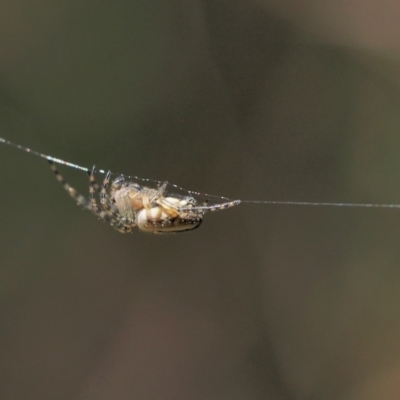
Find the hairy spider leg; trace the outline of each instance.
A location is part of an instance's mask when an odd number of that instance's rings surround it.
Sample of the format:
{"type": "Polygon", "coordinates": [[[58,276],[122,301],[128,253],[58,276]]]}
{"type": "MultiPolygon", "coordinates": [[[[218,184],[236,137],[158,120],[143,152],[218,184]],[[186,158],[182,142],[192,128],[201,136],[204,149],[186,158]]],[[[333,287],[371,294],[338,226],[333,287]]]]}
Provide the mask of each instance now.
{"type": "Polygon", "coordinates": [[[161,197],[162,197],[166,187],[167,187],[168,183],[168,181],[164,181],[162,185],[158,187],[157,191],[151,199],[149,199],[149,203],[151,204],[157,200],[161,197]]]}
{"type": "Polygon", "coordinates": [[[111,175],[111,171],[108,171],[103,181],[99,195],[100,201],[101,206],[104,211],[109,213],[112,215],[109,215],[115,218],[115,219],[120,220],[121,218],[117,211],[114,209],[109,198],[107,191],[109,184],[111,175]]]}
{"type": "Polygon", "coordinates": [[[115,229],[123,233],[129,233],[133,228],[124,224],[120,219],[118,215],[114,217],[113,213],[106,210],[100,208],[95,197],[95,189],[97,182],[94,174],[95,168],[94,166],[91,171],[88,171],[89,177],[89,195],[91,207],[94,213],[101,219],[107,222],[115,229]]]}
{"type": "Polygon", "coordinates": [[[86,208],[91,209],[91,207],[90,203],[85,197],[78,193],[76,189],[70,186],[64,178],[60,173],[51,160],[47,160],[50,165],[51,170],[52,170],[55,175],[57,180],[61,183],[64,188],[68,193],[78,204],[78,205],[83,206],[86,208]]]}
{"type": "Polygon", "coordinates": [[[217,211],[225,209],[239,205],[242,202],[239,200],[233,200],[235,201],[231,201],[219,204],[207,205],[197,206],[181,207],[177,208],[181,211],[192,210],[201,210],[213,212],[213,211],[217,211]]]}
{"type": "MultiPolygon", "coordinates": [[[[78,205],[83,206],[91,211],[102,219],[110,223],[113,227],[121,232],[126,233],[132,229],[130,227],[126,227],[117,220],[114,220],[107,215],[100,215],[104,213],[99,208],[94,197],[95,191],[98,191],[99,187],[95,179],[91,181],[89,186],[89,190],[91,194],[90,201],[88,201],[85,197],[78,193],[76,189],[69,185],[65,179],[58,170],[55,166],[52,160],[47,160],[49,163],[51,168],[57,179],[72,198],[77,201],[78,205]],[[92,198],[93,197],[95,205],[94,207],[93,203],[92,198]]],[[[91,175],[90,171],[87,172],[91,175]]]]}
{"type": "Polygon", "coordinates": [[[99,198],[100,196],[100,203],[104,211],[111,211],[111,208],[108,203],[107,194],[107,189],[109,184],[111,173],[111,171],[108,171],[103,181],[101,188],[99,198]]]}

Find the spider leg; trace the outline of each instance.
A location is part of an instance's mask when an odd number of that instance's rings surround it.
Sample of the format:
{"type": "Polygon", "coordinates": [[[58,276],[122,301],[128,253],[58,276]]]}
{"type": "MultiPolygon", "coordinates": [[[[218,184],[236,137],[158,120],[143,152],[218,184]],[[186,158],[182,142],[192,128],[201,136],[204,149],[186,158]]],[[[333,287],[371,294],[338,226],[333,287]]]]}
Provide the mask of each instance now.
{"type": "Polygon", "coordinates": [[[54,164],[51,160],[48,160],[51,169],[55,175],[57,180],[61,183],[64,188],[68,193],[78,204],[78,205],[83,206],[86,208],[91,209],[90,203],[85,197],[78,193],[76,189],[70,186],[64,178],[60,173],[54,164]]]}
{"type": "Polygon", "coordinates": [[[168,184],[168,181],[164,181],[162,185],[158,187],[157,192],[149,199],[149,203],[151,204],[155,202],[157,200],[162,197],[165,190],[168,184]]]}
{"type": "Polygon", "coordinates": [[[93,167],[91,171],[88,171],[89,177],[89,195],[91,207],[92,211],[101,219],[107,222],[115,229],[123,233],[129,233],[132,229],[132,225],[124,224],[121,220],[118,214],[112,212],[110,206],[106,202],[106,190],[108,183],[106,180],[107,176],[103,185],[102,190],[100,194],[100,200],[103,208],[100,208],[97,201],[95,197],[96,187],[98,185],[94,175],[95,167],[93,167]],[[104,194],[102,193],[104,188],[104,194]]]}
{"type": "MultiPolygon", "coordinates": [[[[206,201],[201,205],[197,206],[195,203],[182,206],[175,204],[170,203],[167,199],[163,198],[157,200],[158,204],[166,209],[169,209],[170,216],[177,214],[182,211],[200,211],[204,212],[211,211],[209,212],[217,211],[225,209],[239,205],[242,202],[239,200],[235,200],[223,203],[218,204],[208,205],[208,201],[206,201]],[[173,211],[171,210],[175,210],[175,214],[173,211]]],[[[189,200],[192,198],[188,198],[189,200]]]]}
{"type": "Polygon", "coordinates": [[[117,211],[111,202],[108,194],[107,191],[109,185],[111,173],[111,171],[108,171],[102,184],[99,197],[100,199],[100,203],[103,210],[111,214],[114,218],[119,219],[121,218],[117,211]]]}
{"type": "Polygon", "coordinates": [[[195,206],[183,207],[178,208],[180,211],[193,210],[199,211],[202,210],[205,212],[207,211],[214,212],[212,211],[217,211],[236,206],[240,204],[242,202],[239,200],[234,200],[227,202],[218,204],[210,205],[195,206]]]}
{"type": "Polygon", "coordinates": [[[111,173],[111,171],[108,171],[103,181],[101,188],[99,197],[100,199],[100,203],[104,211],[111,211],[111,208],[108,203],[107,194],[107,189],[109,184],[111,173]]]}

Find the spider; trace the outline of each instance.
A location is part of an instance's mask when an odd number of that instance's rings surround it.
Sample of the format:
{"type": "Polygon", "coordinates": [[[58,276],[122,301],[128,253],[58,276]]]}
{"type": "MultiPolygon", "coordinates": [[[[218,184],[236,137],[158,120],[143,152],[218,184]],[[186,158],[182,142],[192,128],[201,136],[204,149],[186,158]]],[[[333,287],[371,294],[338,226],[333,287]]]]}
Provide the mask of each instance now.
{"type": "MultiPolygon", "coordinates": [[[[199,227],[202,222],[204,214],[208,211],[216,211],[235,206],[241,203],[254,204],[261,204],[315,206],[359,207],[378,208],[400,208],[400,204],[350,203],[260,200],[230,200],[221,196],[227,202],[211,205],[204,204],[198,205],[195,197],[170,194],[165,192],[168,182],[159,185],[156,189],[143,186],[125,180],[123,176],[116,178],[109,187],[111,172],[109,171],[106,175],[101,188],[96,181],[94,168],[90,171],[85,167],[47,155],[0,137],[0,143],[4,144],[45,159],[49,162],[52,169],[58,180],[73,199],[79,204],[88,209],[104,221],[108,222],[113,228],[123,233],[130,233],[135,226],[144,232],[159,233],[184,232],[199,227]],[[66,182],[54,165],[54,163],[60,164],[89,173],[89,200],[81,195],[66,182]],[[100,192],[99,196],[100,206],[95,197],[96,191],[100,192]]],[[[104,170],[99,170],[104,174],[104,170]]]]}
{"type": "Polygon", "coordinates": [[[66,181],[55,166],[52,160],[47,159],[57,179],[68,193],[78,203],[91,211],[101,219],[107,222],[115,229],[122,233],[130,233],[136,225],[141,231],[152,233],[168,233],[189,231],[199,227],[202,222],[205,212],[222,210],[240,204],[240,199],[212,205],[205,203],[199,205],[194,197],[166,193],[167,181],[155,188],[151,188],[128,181],[122,176],[118,177],[110,184],[111,171],[108,171],[100,188],[95,177],[95,168],[88,172],[89,176],[89,200],[81,195],[72,187],[66,181]],[[94,195],[99,191],[99,203],[94,195]]]}

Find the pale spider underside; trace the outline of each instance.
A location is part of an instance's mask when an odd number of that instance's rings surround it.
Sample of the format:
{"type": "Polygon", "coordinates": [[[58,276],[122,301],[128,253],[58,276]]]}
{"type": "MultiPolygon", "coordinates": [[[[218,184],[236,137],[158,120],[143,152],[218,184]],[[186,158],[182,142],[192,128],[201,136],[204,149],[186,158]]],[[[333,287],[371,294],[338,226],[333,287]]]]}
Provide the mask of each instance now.
{"type": "Polygon", "coordinates": [[[111,171],[107,173],[100,189],[96,180],[94,167],[89,173],[89,199],[85,198],[66,182],[51,160],[47,160],[58,180],[73,199],[79,204],[90,210],[101,219],[107,222],[115,229],[122,233],[130,233],[136,225],[142,231],[153,233],[171,233],[192,230],[200,226],[204,215],[207,211],[216,211],[239,205],[240,199],[212,205],[203,204],[199,205],[194,197],[166,193],[167,181],[157,188],[150,188],[128,181],[122,176],[117,178],[110,184],[111,171]],[[99,190],[99,203],[96,199],[95,193],[99,190]]]}

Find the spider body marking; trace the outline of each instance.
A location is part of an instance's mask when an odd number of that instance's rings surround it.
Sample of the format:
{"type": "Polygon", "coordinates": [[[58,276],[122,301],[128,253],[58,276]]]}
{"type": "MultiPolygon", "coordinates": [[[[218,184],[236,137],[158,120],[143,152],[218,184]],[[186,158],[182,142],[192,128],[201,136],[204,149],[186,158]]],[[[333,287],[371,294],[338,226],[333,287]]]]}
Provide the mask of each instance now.
{"type": "Polygon", "coordinates": [[[110,184],[111,171],[107,173],[100,189],[95,177],[95,167],[89,172],[89,200],[81,195],[66,182],[51,160],[48,161],[57,179],[72,198],[79,204],[90,210],[101,219],[107,222],[115,229],[122,233],[130,233],[136,226],[142,231],[152,233],[174,233],[192,230],[199,227],[202,223],[204,214],[208,211],[216,211],[235,206],[241,203],[237,200],[213,205],[204,204],[199,205],[194,197],[166,193],[167,181],[157,188],[151,188],[128,181],[122,176],[118,177],[110,184]],[[96,197],[96,192],[99,192],[99,203],[96,197]]]}

